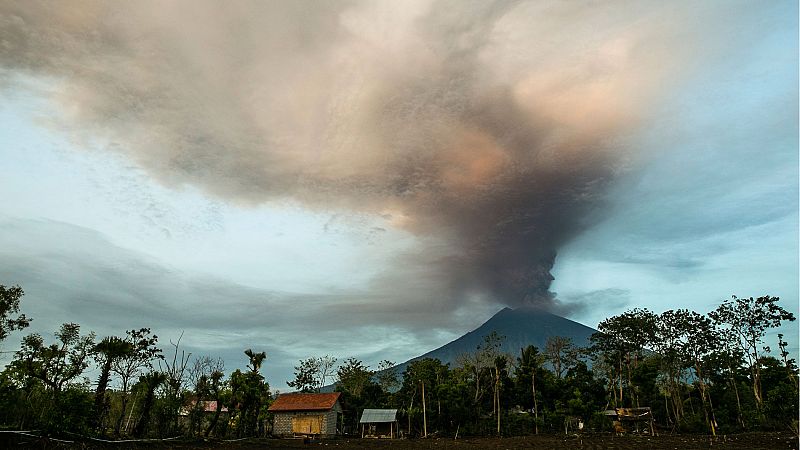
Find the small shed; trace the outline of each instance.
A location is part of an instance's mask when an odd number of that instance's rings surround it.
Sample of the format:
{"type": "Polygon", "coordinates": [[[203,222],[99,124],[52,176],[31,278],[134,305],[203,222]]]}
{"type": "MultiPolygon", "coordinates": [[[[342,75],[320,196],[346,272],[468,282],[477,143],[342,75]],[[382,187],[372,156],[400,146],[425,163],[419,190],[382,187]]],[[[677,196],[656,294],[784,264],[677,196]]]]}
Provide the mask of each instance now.
{"type": "Polygon", "coordinates": [[[644,424],[648,427],[651,437],[656,435],[652,411],[650,407],[623,408],[619,407],[604,411],[603,414],[611,418],[614,430],[618,434],[622,434],[628,431],[628,424],[636,425],[637,431],[640,424],[644,424]]]}
{"type": "Polygon", "coordinates": [[[365,409],[362,414],[360,421],[362,432],[362,438],[366,437],[375,438],[387,438],[391,439],[395,437],[398,431],[396,415],[397,415],[397,409],[365,409]]]}
{"type": "Polygon", "coordinates": [[[340,393],[299,393],[283,394],[278,397],[268,410],[274,414],[273,433],[280,436],[312,435],[317,436],[333,436],[337,434],[337,426],[342,410],[339,400],[340,393]]]}

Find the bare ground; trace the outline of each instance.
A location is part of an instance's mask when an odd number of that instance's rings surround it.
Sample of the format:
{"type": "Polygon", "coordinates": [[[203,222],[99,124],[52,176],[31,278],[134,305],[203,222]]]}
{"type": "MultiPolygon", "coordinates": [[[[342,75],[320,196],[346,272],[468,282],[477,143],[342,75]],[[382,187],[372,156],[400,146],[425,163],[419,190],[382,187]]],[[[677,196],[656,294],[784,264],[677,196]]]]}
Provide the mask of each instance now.
{"type": "Polygon", "coordinates": [[[236,441],[179,441],[102,443],[94,441],[59,442],[51,440],[5,436],[0,439],[0,448],[74,448],[97,449],[103,448],[126,449],[176,449],[211,448],[244,450],[253,449],[396,449],[483,449],[508,450],[529,448],[542,449],[668,449],[673,450],[696,449],[754,450],[761,449],[798,449],[798,437],[788,433],[771,433],[760,432],[720,436],[715,439],[703,435],[617,436],[609,434],[587,434],[580,436],[545,435],[503,438],[465,438],[456,440],[448,438],[380,440],[345,438],[305,441],[301,439],[290,440],[270,439],[251,439],[236,441]]]}

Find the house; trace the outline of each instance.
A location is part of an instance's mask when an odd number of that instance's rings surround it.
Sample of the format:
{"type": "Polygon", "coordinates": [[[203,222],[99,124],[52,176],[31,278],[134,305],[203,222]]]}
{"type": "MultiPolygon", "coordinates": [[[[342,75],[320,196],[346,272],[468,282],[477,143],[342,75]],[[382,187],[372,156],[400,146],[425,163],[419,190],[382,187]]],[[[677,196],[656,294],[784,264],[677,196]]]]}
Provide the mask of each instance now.
{"type": "Polygon", "coordinates": [[[366,437],[377,438],[393,438],[397,435],[398,427],[396,416],[397,414],[397,409],[365,409],[362,414],[360,421],[362,432],[362,438],[366,437]]]}
{"type": "Polygon", "coordinates": [[[201,401],[191,400],[190,402],[179,409],[179,423],[184,427],[199,426],[204,429],[213,422],[215,417],[217,418],[215,424],[226,423],[228,419],[228,408],[220,404],[219,416],[217,416],[217,401],[201,401]]]}
{"type": "MultiPolygon", "coordinates": [[[[198,406],[196,401],[192,400],[186,405],[180,408],[179,412],[179,416],[188,416],[196,408],[205,413],[215,413],[217,408],[217,401],[200,401],[200,405],[198,406]]],[[[227,413],[228,409],[224,406],[221,406],[220,411],[222,413],[227,413]]]]}
{"type": "Polygon", "coordinates": [[[268,410],[274,414],[273,433],[279,436],[310,435],[332,436],[337,434],[337,426],[342,410],[339,400],[340,392],[333,393],[299,393],[283,394],[278,397],[268,410]]]}

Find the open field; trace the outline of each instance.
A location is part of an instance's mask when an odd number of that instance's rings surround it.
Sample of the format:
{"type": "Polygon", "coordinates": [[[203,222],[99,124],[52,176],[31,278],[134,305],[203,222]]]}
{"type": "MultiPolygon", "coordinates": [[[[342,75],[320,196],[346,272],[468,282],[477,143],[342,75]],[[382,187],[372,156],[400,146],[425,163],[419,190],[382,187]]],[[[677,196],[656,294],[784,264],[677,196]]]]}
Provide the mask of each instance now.
{"type": "Polygon", "coordinates": [[[339,449],[484,449],[509,450],[525,448],[548,449],[668,449],[672,450],[699,449],[739,449],[743,450],[766,449],[798,449],[798,438],[788,433],[768,433],[760,432],[721,436],[714,440],[702,435],[663,435],[655,437],[645,436],[615,436],[608,434],[589,434],[581,436],[568,436],[546,435],[504,438],[467,438],[455,440],[446,438],[387,440],[354,439],[342,438],[305,442],[301,440],[255,439],[228,442],[180,441],[170,441],[139,443],[122,443],[106,444],[88,441],[69,443],[4,436],[4,440],[0,442],[0,448],[77,448],[98,449],[102,448],[131,449],[149,448],[154,449],[174,449],[211,448],[248,450],[261,448],[272,449],[320,449],[324,448],[339,449]]]}

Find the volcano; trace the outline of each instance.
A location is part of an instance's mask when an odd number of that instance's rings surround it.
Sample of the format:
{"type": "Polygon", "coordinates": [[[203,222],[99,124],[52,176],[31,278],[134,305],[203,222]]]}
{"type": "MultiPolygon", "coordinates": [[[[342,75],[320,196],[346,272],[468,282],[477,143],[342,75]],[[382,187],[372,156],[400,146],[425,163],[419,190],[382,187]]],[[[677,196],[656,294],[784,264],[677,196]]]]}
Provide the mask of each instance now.
{"type": "Polygon", "coordinates": [[[427,358],[434,358],[454,366],[459,355],[475,352],[478,346],[484,342],[484,337],[493,332],[505,337],[501,350],[512,355],[519,355],[521,349],[529,345],[534,345],[542,351],[548,338],[558,336],[570,338],[574,345],[581,347],[588,345],[590,336],[598,330],[535,307],[519,307],[514,309],[504,308],[497,313],[475,330],[469,332],[447,344],[396,366],[397,373],[402,374],[408,364],[416,360],[427,358]]]}

